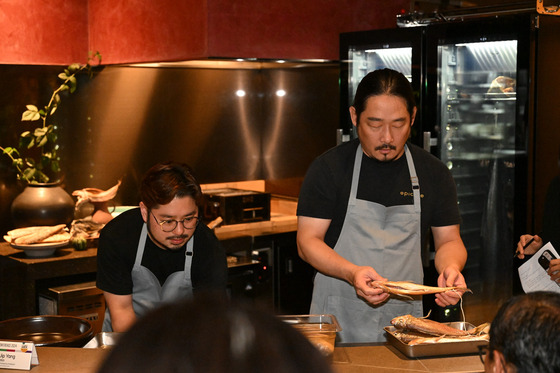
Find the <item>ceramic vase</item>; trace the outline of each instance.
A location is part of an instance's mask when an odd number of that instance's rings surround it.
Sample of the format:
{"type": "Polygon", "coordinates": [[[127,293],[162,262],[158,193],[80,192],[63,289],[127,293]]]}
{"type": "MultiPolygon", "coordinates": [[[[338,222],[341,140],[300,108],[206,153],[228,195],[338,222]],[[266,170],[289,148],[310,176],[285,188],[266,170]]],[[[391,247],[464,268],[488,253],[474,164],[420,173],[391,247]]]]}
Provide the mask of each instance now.
{"type": "Polygon", "coordinates": [[[16,228],[31,226],[45,226],[61,224],[70,224],[74,217],[74,212],[75,204],[72,198],[62,187],[59,183],[42,183],[38,184],[28,184],[25,188],[22,193],[17,196],[12,203],[11,208],[11,212],[13,224],[16,228]]]}

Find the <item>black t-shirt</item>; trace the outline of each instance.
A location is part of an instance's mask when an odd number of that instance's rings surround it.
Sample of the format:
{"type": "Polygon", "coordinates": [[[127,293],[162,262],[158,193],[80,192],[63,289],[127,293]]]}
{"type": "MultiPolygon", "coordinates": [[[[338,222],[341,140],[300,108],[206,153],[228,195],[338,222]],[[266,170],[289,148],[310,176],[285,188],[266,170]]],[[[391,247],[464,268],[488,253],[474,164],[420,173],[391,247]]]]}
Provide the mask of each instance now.
{"type": "MultiPolygon", "coordinates": [[[[97,257],[97,287],[101,290],[120,295],[132,294],[133,287],[131,273],[134,264],[141,232],[144,223],[139,208],[135,208],[122,213],[107,224],[100,233],[97,257]]],[[[195,230],[191,274],[194,292],[204,289],[225,291],[227,280],[227,263],[225,250],[212,231],[205,224],[199,224],[195,230]]],[[[161,249],[147,237],[142,261],[142,265],[150,270],[158,278],[160,285],[164,283],[168,276],[175,272],[184,270],[186,245],[181,250],[173,251],[161,249]]]]}
{"type": "MultiPolygon", "coordinates": [[[[331,149],[314,160],[307,172],[300,191],[297,213],[298,216],[305,216],[332,220],[325,237],[325,242],[333,249],[340,234],[345,217],[350,193],[354,161],[359,140],[355,139],[331,149]]],[[[421,193],[421,210],[422,242],[425,247],[429,228],[435,226],[446,226],[459,224],[461,220],[457,202],[456,188],[450,172],[439,159],[417,146],[408,143],[413,158],[421,193]]],[[[384,162],[362,155],[362,163],[357,192],[357,199],[375,202],[387,207],[392,206],[413,204],[412,187],[405,154],[394,162],[384,162]]]]}

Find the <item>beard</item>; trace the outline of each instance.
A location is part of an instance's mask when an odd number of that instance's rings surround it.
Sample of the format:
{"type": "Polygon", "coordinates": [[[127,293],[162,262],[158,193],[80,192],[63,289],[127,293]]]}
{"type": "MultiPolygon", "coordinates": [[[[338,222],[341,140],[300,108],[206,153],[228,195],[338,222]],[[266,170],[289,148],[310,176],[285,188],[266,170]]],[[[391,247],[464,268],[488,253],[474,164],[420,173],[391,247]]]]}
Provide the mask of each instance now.
{"type": "MultiPolygon", "coordinates": [[[[378,151],[387,149],[391,150],[395,150],[397,149],[396,146],[389,144],[384,144],[374,148],[375,151],[378,151]]],[[[397,157],[395,156],[389,159],[387,154],[384,154],[382,159],[377,159],[381,162],[387,162],[392,161],[397,157]]]]}

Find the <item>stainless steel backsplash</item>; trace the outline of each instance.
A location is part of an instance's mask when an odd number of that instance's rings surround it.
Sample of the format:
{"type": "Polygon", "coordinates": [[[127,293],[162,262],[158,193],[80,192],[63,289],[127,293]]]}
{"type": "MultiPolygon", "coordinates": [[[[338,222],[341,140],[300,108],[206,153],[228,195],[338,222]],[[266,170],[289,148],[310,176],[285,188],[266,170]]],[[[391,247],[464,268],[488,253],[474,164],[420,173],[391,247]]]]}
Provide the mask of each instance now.
{"type": "MultiPolygon", "coordinates": [[[[264,179],[274,192],[296,196],[302,179],[313,158],[336,144],[336,129],[339,125],[339,67],[337,63],[267,64],[254,64],[239,68],[107,66],[97,71],[92,79],[80,77],[78,89],[73,95],[65,97],[56,115],[59,129],[61,164],[64,170],[66,191],[88,187],[109,188],[122,178],[123,182],[115,203],[124,205],[137,204],[138,185],[144,172],[156,162],[170,160],[186,162],[193,167],[201,183],[210,183],[264,179]],[[285,96],[277,96],[277,90],[285,90],[285,96]],[[244,97],[236,95],[239,90],[245,91],[244,97]]],[[[49,66],[0,66],[0,81],[3,87],[13,87],[0,94],[0,146],[11,146],[23,128],[19,121],[26,104],[41,104],[49,98],[56,76],[64,68],[49,66]]],[[[7,160],[2,158],[2,170],[9,168],[7,160]]],[[[14,177],[8,172],[1,172],[0,178],[14,177]]]]}

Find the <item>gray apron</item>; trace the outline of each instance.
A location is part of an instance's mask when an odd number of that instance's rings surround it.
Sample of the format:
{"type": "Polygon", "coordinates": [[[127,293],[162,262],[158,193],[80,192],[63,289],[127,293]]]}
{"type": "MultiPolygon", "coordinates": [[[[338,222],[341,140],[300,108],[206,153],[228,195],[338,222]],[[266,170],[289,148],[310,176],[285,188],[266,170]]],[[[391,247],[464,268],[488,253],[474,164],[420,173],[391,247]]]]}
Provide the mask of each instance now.
{"type": "MultiPolygon", "coordinates": [[[[333,250],[354,264],[372,266],[380,275],[392,281],[405,280],[422,283],[423,273],[421,258],[421,238],[420,191],[413,160],[408,147],[404,147],[413,190],[414,205],[394,206],[386,207],[378,203],[356,199],[363,151],[360,144],[357,150],[354,164],[351,190],[345,219],[339,238],[333,250]]],[[[314,314],[334,314],[343,330],[339,333],[340,341],[346,343],[375,342],[385,342],[383,327],[388,326],[393,317],[409,314],[422,316],[422,299],[409,300],[393,297],[381,305],[373,306],[357,296],[354,287],[342,280],[317,273],[314,282],[314,287],[310,312],[314,314]]]]}
{"type": "MultiPolygon", "coordinates": [[[[139,241],[134,265],[131,273],[133,284],[132,298],[134,311],[137,317],[143,316],[150,310],[165,303],[172,302],[179,299],[192,296],[191,268],[194,242],[194,235],[187,243],[184,270],[172,273],[161,286],[156,276],[147,268],[141,265],[144,250],[147,237],[147,227],[144,223],[141,233],[139,241]]],[[[108,332],[112,331],[109,309],[106,309],[102,330],[108,332]]]]}

